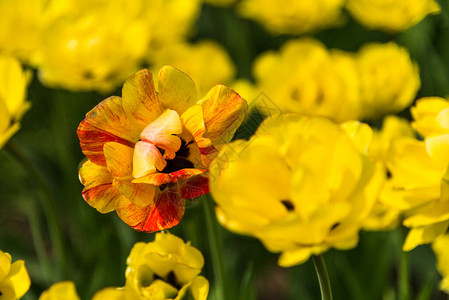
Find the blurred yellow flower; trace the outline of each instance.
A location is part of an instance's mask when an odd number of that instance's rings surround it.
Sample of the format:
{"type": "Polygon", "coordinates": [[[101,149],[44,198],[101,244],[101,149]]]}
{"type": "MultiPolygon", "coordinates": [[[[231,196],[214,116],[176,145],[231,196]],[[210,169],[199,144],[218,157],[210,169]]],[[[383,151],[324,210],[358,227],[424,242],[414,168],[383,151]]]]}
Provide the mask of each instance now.
{"type": "Polygon", "coordinates": [[[436,0],[431,0],[351,0],[347,0],[346,7],[352,15],[355,18],[364,25],[370,28],[379,29],[390,32],[404,31],[420,22],[423,19],[429,14],[436,14],[440,12],[440,8],[436,0]]]}
{"type": "Polygon", "coordinates": [[[361,87],[361,104],[363,108],[361,118],[366,119],[375,119],[387,114],[397,113],[410,105],[413,101],[420,87],[420,81],[419,72],[417,64],[412,61],[408,52],[405,48],[401,47],[391,42],[386,44],[367,44],[362,47],[357,54],[356,60],[359,70],[359,76],[361,87]]]}
{"type": "Polygon", "coordinates": [[[211,165],[211,192],[217,204],[217,213],[219,221],[233,232],[258,237],[269,251],[282,253],[279,260],[280,266],[290,266],[304,262],[312,255],[321,253],[330,248],[347,249],[354,247],[358,241],[358,234],[375,201],[383,179],[381,169],[370,160],[360,149],[368,147],[350,139],[350,129],[344,130],[326,118],[310,118],[293,114],[289,114],[269,118],[262,123],[254,136],[248,141],[239,140],[225,146],[211,165]]]}
{"type": "Polygon", "coordinates": [[[70,281],[63,281],[65,282],[60,282],[52,285],[49,289],[43,292],[40,297],[39,300],[80,300],[80,299],[76,291],[76,289],[74,283],[70,281]]]}
{"type": "Polygon", "coordinates": [[[407,251],[412,249],[421,244],[431,243],[437,237],[445,233],[449,225],[449,176],[447,169],[449,159],[447,153],[449,146],[449,127],[444,123],[449,116],[449,104],[446,100],[439,98],[422,98],[417,101],[415,106],[411,110],[415,121],[412,125],[423,135],[424,141],[408,138],[402,138],[394,141],[388,157],[387,166],[392,175],[381,195],[381,200],[387,204],[402,210],[405,214],[404,225],[411,228],[403,247],[407,251]]]}
{"type": "MultiPolygon", "coordinates": [[[[374,130],[371,143],[369,144],[368,153],[373,160],[381,162],[384,167],[385,180],[389,176],[387,164],[389,152],[391,151],[392,143],[397,139],[405,137],[412,138],[416,136],[408,120],[391,115],[384,118],[381,130],[374,130]]],[[[399,223],[400,209],[390,206],[378,199],[375,204],[372,211],[365,221],[364,224],[364,229],[377,231],[382,230],[390,230],[395,228],[399,223]]]]}
{"type": "Polygon", "coordinates": [[[210,162],[217,154],[221,146],[229,142],[244,119],[247,108],[246,101],[228,87],[216,84],[202,99],[198,100],[196,87],[191,78],[174,67],[165,66],[159,71],[158,82],[158,91],[156,91],[151,74],[148,70],[140,70],[127,79],[122,90],[122,98],[113,96],[104,100],[88,113],[79,126],[77,131],[82,151],[88,158],[79,171],[80,179],[84,186],[83,196],[87,203],[103,214],[115,210],[122,220],[136,230],[150,232],[166,229],[177,225],[184,214],[185,206],[185,199],[192,199],[209,192],[208,169],[210,162]]]}
{"type": "Polygon", "coordinates": [[[41,35],[41,20],[45,5],[45,0],[2,0],[0,3],[0,11],[2,12],[2,16],[0,19],[0,51],[19,58],[25,61],[29,60],[38,46],[41,35]]]}
{"type": "Polygon", "coordinates": [[[152,53],[162,51],[167,47],[175,43],[186,42],[188,35],[194,31],[194,24],[201,10],[201,0],[153,0],[151,1],[145,1],[146,5],[144,11],[144,17],[149,35],[149,49],[147,55],[152,63],[151,57],[152,53]]]}
{"type": "Polygon", "coordinates": [[[267,94],[267,96],[285,112],[296,112],[312,116],[326,116],[338,122],[357,118],[360,114],[359,100],[360,96],[358,75],[355,62],[350,55],[339,51],[328,51],[323,44],[316,40],[308,38],[287,41],[280,50],[280,53],[269,51],[258,57],[254,65],[253,72],[259,89],[267,94]]]}
{"type": "Polygon", "coordinates": [[[277,1],[263,0],[243,0],[239,7],[239,11],[244,16],[253,19],[261,24],[272,33],[277,34],[292,34],[297,35],[314,31],[341,23],[341,11],[345,1],[343,0],[293,0],[283,1],[281,6],[277,1]]]}
{"type": "MultiPolygon", "coordinates": [[[[33,62],[39,69],[39,78],[45,84],[52,87],[59,87],[72,90],[95,90],[106,92],[113,89],[133,72],[137,71],[146,52],[149,39],[146,26],[142,16],[138,18],[120,5],[113,5],[119,3],[112,1],[105,2],[101,7],[95,5],[100,1],[95,1],[87,5],[81,6],[73,4],[74,10],[69,14],[64,14],[48,25],[44,33],[39,49],[33,62]]],[[[67,9],[73,7],[69,5],[67,9]]]]}
{"type": "Polygon", "coordinates": [[[95,295],[93,300],[135,299],[141,299],[162,300],[169,299],[180,300],[189,293],[194,300],[206,300],[209,289],[209,284],[206,278],[199,275],[204,264],[204,260],[200,251],[189,244],[191,243],[185,243],[179,238],[169,233],[157,233],[154,242],[146,243],[140,242],[135,244],[127,260],[126,279],[125,287],[121,288],[107,288],[102,290],[95,295]]]}
{"type": "Polygon", "coordinates": [[[30,106],[29,102],[25,101],[27,89],[27,85],[30,79],[30,72],[23,70],[19,61],[11,57],[0,55],[0,148],[2,148],[12,135],[21,127],[19,122],[23,115],[30,106]]]}
{"type": "Polygon", "coordinates": [[[31,284],[30,279],[23,260],[21,260],[11,263],[11,256],[7,253],[0,251],[0,299],[5,300],[15,300],[21,298],[28,290],[31,284]]]}
{"type": "Polygon", "coordinates": [[[171,65],[185,72],[193,79],[197,86],[199,96],[201,97],[206,94],[208,90],[218,83],[227,84],[231,82],[235,74],[235,67],[225,48],[216,42],[209,40],[203,40],[194,44],[182,43],[171,45],[156,53],[151,53],[149,58],[153,60],[152,70],[156,72],[164,65],[171,65]]]}
{"type": "Polygon", "coordinates": [[[447,234],[436,239],[432,246],[432,248],[436,255],[437,261],[437,267],[443,278],[440,284],[440,288],[446,293],[449,294],[449,250],[448,252],[449,246],[449,235],[447,234]]]}

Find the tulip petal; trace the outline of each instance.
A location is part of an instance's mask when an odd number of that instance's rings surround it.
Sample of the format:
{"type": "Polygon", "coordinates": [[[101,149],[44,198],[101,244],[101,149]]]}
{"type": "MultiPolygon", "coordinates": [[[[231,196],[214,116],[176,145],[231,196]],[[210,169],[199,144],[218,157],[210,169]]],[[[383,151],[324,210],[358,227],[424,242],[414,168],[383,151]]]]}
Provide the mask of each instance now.
{"type": "MultiPolygon", "coordinates": [[[[179,116],[177,112],[173,110],[167,109],[154,121],[147,126],[142,132],[140,136],[142,140],[147,141],[155,145],[155,146],[170,152],[174,152],[178,151],[181,146],[181,139],[174,135],[182,133],[182,127],[181,122],[179,116]]],[[[171,155],[167,156],[170,157],[171,155]]]]}
{"type": "Polygon", "coordinates": [[[104,154],[107,164],[108,170],[114,178],[130,178],[132,174],[133,162],[133,157],[134,149],[122,144],[114,142],[109,142],[104,145],[104,154]]]}
{"type": "Polygon", "coordinates": [[[139,178],[152,173],[156,172],[156,169],[162,171],[165,167],[167,163],[163,158],[160,152],[156,147],[156,146],[148,142],[140,141],[135,146],[133,160],[133,178],[139,178]]]}
{"type": "Polygon", "coordinates": [[[31,284],[31,282],[27,271],[25,267],[25,262],[22,260],[18,260],[11,265],[10,271],[8,275],[8,280],[14,288],[15,295],[14,299],[18,299],[22,297],[28,290],[31,284]]]}
{"type": "Polygon", "coordinates": [[[311,255],[315,254],[319,254],[325,251],[329,247],[319,245],[321,246],[307,247],[298,247],[287,251],[283,251],[278,260],[278,264],[283,267],[289,267],[300,264],[306,261],[311,255]]]}
{"type": "Polygon", "coordinates": [[[435,161],[440,163],[446,165],[449,163],[449,134],[442,134],[444,135],[440,135],[426,138],[425,143],[426,143],[426,147],[429,154],[435,161]]]}
{"type": "Polygon", "coordinates": [[[187,130],[193,137],[201,152],[199,153],[208,152],[211,147],[213,148],[212,141],[208,138],[204,137],[206,131],[206,127],[204,121],[203,113],[203,109],[201,105],[193,105],[181,115],[181,120],[184,126],[187,130]]]}
{"type": "Polygon", "coordinates": [[[95,208],[102,213],[106,213],[115,210],[115,201],[122,196],[121,194],[116,188],[112,186],[113,179],[106,167],[94,163],[89,160],[82,165],[79,171],[80,181],[85,186],[82,192],[82,195],[85,201],[91,206],[95,208]]]}
{"type": "Polygon", "coordinates": [[[209,292],[209,283],[207,279],[202,276],[196,276],[198,277],[194,278],[191,284],[190,289],[193,299],[198,300],[206,300],[209,292]]]}
{"type": "Polygon", "coordinates": [[[247,102],[234,91],[231,89],[223,85],[216,85],[206,94],[207,95],[198,102],[202,104],[204,115],[204,122],[207,130],[208,136],[216,146],[227,143],[231,140],[234,134],[243,121],[248,108],[247,102]]]}
{"type": "Polygon", "coordinates": [[[181,197],[184,199],[191,199],[196,198],[202,195],[209,193],[209,178],[204,176],[198,175],[197,176],[193,176],[188,179],[181,185],[180,189],[181,197]]]}
{"type": "Polygon", "coordinates": [[[138,206],[145,207],[152,204],[156,191],[156,186],[150,184],[142,183],[133,183],[129,181],[124,181],[114,180],[113,185],[127,198],[131,200],[131,202],[138,206]]]}
{"type": "Polygon", "coordinates": [[[157,197],[154,204],[146,207],[141,207],[134,204],[129,200],[125,198],[123,198],[116,202],[116,209],[119,216],[123,221],[137,231],[152,232],[167,229],[177,225],[184,214],[185,206],[185,200],[181,199],[177,191],[170,190],[166,190],[157,197]]]}
{"type": "Polygon", "coordinates": [[[449,220],[449,201],[439,201],[430,207],[420,210],[404,220],[403,224],[408,227],[413,227],[428,226],[437,223],[449,220]]]}
{"type": "Polygon", "coordinates": [[[171,66],[164,66],[160,71],[158,76],[159,80],[158,85],[159,98],[164,107],[167,108],[173,109],[181,115],[187,108],[193,105],[197,102],[197,93],[195,84],[190,77],[181,71],[171,66]]]}
{"type": "Polygon", "coordinates": [[[429,243],[434,241],[436,237],[437,237],[445,233],[449,225],[449,221],[445,221],[428,226],[420,227],[411,229],[407,236],[403,246],[403,251],[409,251],[420,245],[429,243]]]}
{"type": "Polygon", "coordinates": [[[164,184],[171,183],[171,178],[169,174],[170,173],[153,173],[142,177],[134,179],[132,182],[135,183],[145,183],[160,186],[164,184]]]}
{"type": "Polygon", "coordinates": [[[11,255],[0,250],[0,281],[3,281],[6,277],[10,271],[11,265],[11,255]]]}
{"type": "Polygon", "coordinates": [[[87,113],[85,118],[80,124],[77,131],[82,151],[92,162],[102,165],[106,165],[103,149],[104,144],[108,142],[115,142],[132,147],[139,139],[140,131],[134,124],[133,120],[130,119],[123,110],[121,98],[113,96],[106,99],[101,102],[89,112],[87,113]]]}
{"type": "MultiPolygon", "coordinates": [[[[174,172],[168,173],[155,173],[144,176],[140,178],[135,179],[131,182],[136,183],[145,183],[154,185],[159,186],[170,183],[175,183],[180,180],[184,180],[188,179],[193,176],[201,174],[206,171],[202,169],[186,168],[174,172]]],[[[190,199],[186,198],[182,197],[185,199],[190,199]]]]}
{"type": "MultiPolygon", "coordinates": [[[[145,126],[155,120],[162,112],[163,108],[159,101],[158,97],[155,90],[152,74],[147,69],[143,69],[130,76],[125,82],[122,90],[123,106],[125,113],[138,121],[138,125],[139,132],[145,128],[145,126]]],[[[133,125],[136,127],[137,123],[133,125]]]]}

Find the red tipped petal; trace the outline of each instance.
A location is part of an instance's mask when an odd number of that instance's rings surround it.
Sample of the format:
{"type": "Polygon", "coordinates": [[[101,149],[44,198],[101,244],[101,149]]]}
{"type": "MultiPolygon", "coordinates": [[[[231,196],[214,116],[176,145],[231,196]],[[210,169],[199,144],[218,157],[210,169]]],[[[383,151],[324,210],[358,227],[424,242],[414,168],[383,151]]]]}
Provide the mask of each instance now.
{"type": "Polygon", "coordinates": [[[106,213],[115,209],[115,201],[122,195],[112,184],[113,179],[106,167],[95,164],[90,161],[86,161],[79,170],[80,181],[85,187],[83,190],[82,195],[85,201],[91,206],[95,208],[102,213],[106,213]]]}
{"type": "Polygon", "coordinates": [[[92,162],[102,165],[106,165],[103,149],[104,144],[108,142],[116,142],[130,147],[134,147],[134,143],[139,139],[140,131],[136,129],[132,121],[125,113],[122,106],[122,101],[120,97],[113,96],[106,99],[101,102],[88,113],[77,129],[77,133],[79,138],[82,151],[92,162]]]}
{"type": "Polygon", "coordinates": [[[141,207],[134,204],[128,199],[122,199],[116,203],[116,207],[117,213],[122,220],[134,229],[138,231],[151,232],[167,229],[177,225],[184,214],[185,208],[185,200],[181,198],[178,192],[168,189],[161,193],[157,198],[154,204],[146,207],[141,207]]]}
{"type": "Polygon", "coordinates": [[[208,193],[209,193],[209,178],[205,176],[198,175],[196,176],[190,177],[190,178],[186,180],[180,188],[181,197],[184,199],[192,199],[208,193]]]}

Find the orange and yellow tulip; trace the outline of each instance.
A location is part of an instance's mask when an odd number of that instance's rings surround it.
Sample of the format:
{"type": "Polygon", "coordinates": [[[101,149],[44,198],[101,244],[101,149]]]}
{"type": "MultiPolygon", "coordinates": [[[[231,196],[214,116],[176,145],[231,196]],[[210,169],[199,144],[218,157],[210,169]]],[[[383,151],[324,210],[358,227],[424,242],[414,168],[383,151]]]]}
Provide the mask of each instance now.
{"type": "Polygon", "coordinates": [[[80,179],[84,186],[82,194],[87,203],[103,214],[115,210],[121,219],[135,230],[149,232],[170,228],[178,224],[184,213],[186,200],[195,198],[209,192],[208,169],[210,162],[217,154],[220,146],[230,141],[243,120],[247,109],[247,103],[234,90],[222,85],[216,85],[201,99],[197,101],[197,91],[194,83],[189,76],[171,66],[165,66],[159,71],[157,92],[154,85],[152,75],[148,70],[142,70],[129,77],[124,84],[121,97],[113,96],[104,100],[88,113],[77,129],[81,148],[88,159],[80,168],[80,179]]]}

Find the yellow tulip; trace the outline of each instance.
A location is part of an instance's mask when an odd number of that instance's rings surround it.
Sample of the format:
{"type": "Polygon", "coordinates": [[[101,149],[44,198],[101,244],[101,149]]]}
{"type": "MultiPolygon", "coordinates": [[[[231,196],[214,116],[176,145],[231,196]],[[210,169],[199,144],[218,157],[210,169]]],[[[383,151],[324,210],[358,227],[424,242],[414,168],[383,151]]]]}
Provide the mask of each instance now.
{"type": "Polygon", "coordinates": [[[62,13],[46,26],[40,45],[33,62],[39,69],[39,78],[45,85],[73,90],[95,90],[106,92],[111,90],[124,80],[133,72],[137,71],[146,53],[149,40],[148,32],[143,15],[133,11],[133,5],[127,6],[124,1],[95,1],[78,4],[72,3],[68,0],[68,4],[60,9],[62,13]]]}
{"type": "MultiPolygon", "coordinates": [[[[368,149],[368,154],[376,161],[381,162],[384,167],[385,181],[388,177],[388,164],[390,151],[395,140],[402,138],[412,138],[416,136],[408,120],[391,115],[386,117],[383,121],[381,130],[373,130],[373,137],[368,149]]],[[[396,227],[399,223],[401,210],[386,203],[379,200],[375,204],[372,212],[365,221],[364,228],[368,230],[390,230],[396,227]]]]}
{"type": "Polygon", "coordinates": [[[15,300],[21,298],[28,290],[31,284],[30,279],[23,260],[21,260],[11,263],[11,256],[7,253],[0,251],[0,299],[5,300],[15,300]]]}
{"type": "Polygon", "coordinates": [[[284,112],[295,112],[312,116],[324,116],[339,122],[355,119],[360,115],[360,87],[357,66],[351,55],[340,51],[328,51],[323,44],[316,40],[308,38],[303,38],[289,41],[283,45],[279,52],[269,51],[263,54],[256,59],[253,70],[258,88],[284,112]]]}
{"type": "Polygon", "coordinates": [[[350,138],[350,129],[344,129],[324,118],[309,118],[293,114],[288,114],[269,118],[262,123],[254,136],[248,141],[238,140],[224,147],[210,167],[211,177],[211,192],[217,204],[218,220],[231,231],[259,238],[269,251],[282,253],[279,260],[280,266],[289,266],[305,262],[311,255],[321,253],[330,248],[347,249],[354,247],[358,241],[358,234],[375,201],[383,179],[380,167],[373,162],[359,149],[368,147],[350,138]]]}
{"type": "Polygon", "coordinates": [[[361,105],[363,108],[361,116],[362,119],[375,119],[385,115],[399,112],[405,109],[413,102],[420,87],[420,81],[419,72],[417,64],[412,61],[408,52],[405,48],[401,47],[391,42],[386,44],[367,44],[362,47],[357,54],[356,61],[359,71],[359,76],[361,87],[361,105]]]}
{"type": "Polygon", "coordinates": [[[443,279],[440,284],[440,288],[446,293],[449,294],[449,253],[447,250],[449,247],[449,235],[447,234],[437,238],[432,245],[432,248],[436,255],[437,261],[437,266],[440,273],[443,277],[443,279]]]}
{"type": "Polygon", "coordinates": [[[19,128],[20,126],[20,120],[25,112],[29,109],[30,105],[29,102],[25,101],[27,89],[27,85],[30,79],[30,72],[23,70],[19,62],[15,59],[11,57],[0,55],[0,147],[1,149],[4,145],[19,128]]]}
{"type": "Polygon", "coordinates": [[[449,176],[447,169],[449,160],[446,149],[449,149],[449,128],[445,121],[449,105],[447,100],[433,97],[419,99],[416,104],[411,110],[414,118],[413,126],[423,135],[424,141],[411,138],[400,138],[394,141],[388,155],[387,166],[391,176],[381,194],[380,201],[403,211],[405,216],[404,225],[411,228],[403,246],[404,250],[410,250],[419,245],[433,242],[437,237],[445,233],[449,225],[449,176]]]}
{"type": "Polygon", "coordinates": [[[341,11],[344,4],[344,0],[292,0],[284,1],[281,6],[277,1],[263,0],[245,0],[241,2],[239,9],[241,14],[246,17],[253,19],[262,24],[266,29],[275,34],[293,34],[297,35],[314,31],[341,23],[341,11]]]}
{"type": "Polygon", "coordinates": [[[390,32],[404,31],[417,24],[429,14],[437,14],[441,11],[437,1],[433,0],[352,0],[348,0],[346,4],[347,8],[354,18],[367,27],[375,29],[379,29],[390,32]]]}
{"type": "Polygon", "coordinates": [[[52,285],[49,289],[43,292],[40,297],[39,300],[63,300],[61,299],[68,300],[80,300],[80,299],[76,291],[76,289],[74,283],[70,281],[63,281],[65,282],[60,282],[52,285]]]}
{"type": "Polygon", "coordinates": [[[190,245],[190,243],[184,243],[180,238],[168,233],[157,233],[154,242],[146,243],[140,242],[135,244],[127,260],[126,279],[125,287],[119,288],[107,288],[102,290],[95,295],[93,300],[107,300],[140,299],[163,300],[167,299],[181,300],[186,294],[190,293],[194,300],[206,300],[209,289],[209,283],[205,278],[199,275],[204,264],[204,260],[200,251],[190,245]]]}

